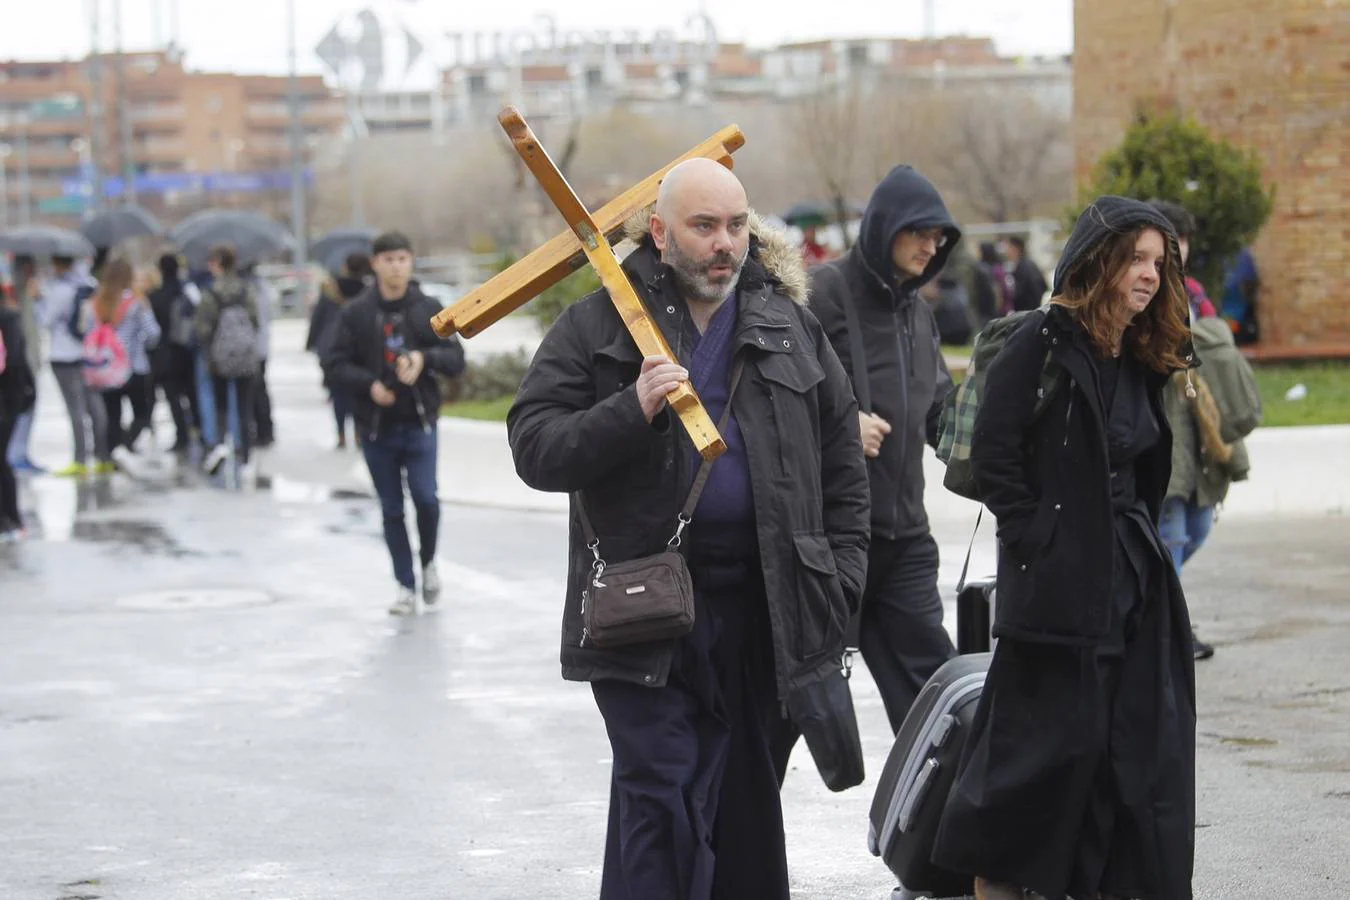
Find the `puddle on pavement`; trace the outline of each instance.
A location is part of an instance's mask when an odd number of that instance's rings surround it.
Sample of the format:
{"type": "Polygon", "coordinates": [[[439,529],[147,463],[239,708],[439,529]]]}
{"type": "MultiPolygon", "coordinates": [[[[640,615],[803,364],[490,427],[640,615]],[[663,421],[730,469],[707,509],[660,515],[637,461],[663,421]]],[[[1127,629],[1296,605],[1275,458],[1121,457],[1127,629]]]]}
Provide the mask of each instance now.
{"type": "Polygon", "coordinates": [[[1225,744],[1243,747],[1269,747],[1278,745],[1278,741],[1274,739],[1253,737],[1244,737],[1222,736],[1219,739],[1220,743],[1225,744]]]}
{"type": "Polygon", "coordinates": [[[203,555],[185,547],[162,526],[157,523],[137,520],[110,520],[84,521],[76,520],[71,527],[70,540],[77,541],[123,545],[136,549],[144,553],[161,555],[177,558],[203,555]]]}
{"type": "Polygon", "coordinates": [[[333,501],[365,500],[369,497],[362,492],[349,489],[335,489],[324,485],[299,481],[278,475],[274,476],[263,474],[257,477],[256,487],[259,492],[270,492],[274,498],[283,503],[323,503],[333,501]]]}
{"type": "Polygon", "coordinates": [[[276,602],[267,592],[255,589],[237,588],[206,588],[200,589],[184,588],[140,593],[119,598],[115,604],[119,608],[132,610],[154,612],[167,612],[230,609],[263,606],[276,602]]]}

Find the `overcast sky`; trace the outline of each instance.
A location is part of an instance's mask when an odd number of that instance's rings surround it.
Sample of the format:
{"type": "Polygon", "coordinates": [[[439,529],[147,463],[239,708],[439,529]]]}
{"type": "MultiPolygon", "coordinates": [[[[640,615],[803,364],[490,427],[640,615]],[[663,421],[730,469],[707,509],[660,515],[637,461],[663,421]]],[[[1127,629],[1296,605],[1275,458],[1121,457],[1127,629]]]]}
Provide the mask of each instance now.
{"type": "MultiPolygon", "coordinates": [[[[584,3],[539,0],[375,0],[295,0],[301,72],[324,71],[313,49],[343,15],[368,7],[381,11],[383,21],[401,20],[426,46],[426,62],[448,54],[447,30],[468,34],[502,31],[544,33],[538,16],[551,14],[559,31],[636,30],[646,37],[664,28],[680,36],[691,35],[690,17],[702,10],[712,19],[719,39],[761,45],[820,37],[869,36],[920,37],[924,28],[924,0],[732,0],[722,3],[676,0],[655,4],[621,0],[588,0],[584,3]]],[[[172,8],[177,8],[178,32],[190,68],[200,70],[278,73],[286,72],[288,44],[286,2],[273,0],[120,0],[124,48],[148,49],[169,35],[172,8]]],[[[1072,50],[1072,0],[932,0],[937,34],[991,35],[1005,55],[1062,54],[1072,50]]],[[[91,49],[90,10],[100,4],[103,49],[113,49],[113,0],[0,0],[0,59],[77,58],[91,49]]],[[[414,82],[426,77],[426,71],[411,75],[414,82]]]]}

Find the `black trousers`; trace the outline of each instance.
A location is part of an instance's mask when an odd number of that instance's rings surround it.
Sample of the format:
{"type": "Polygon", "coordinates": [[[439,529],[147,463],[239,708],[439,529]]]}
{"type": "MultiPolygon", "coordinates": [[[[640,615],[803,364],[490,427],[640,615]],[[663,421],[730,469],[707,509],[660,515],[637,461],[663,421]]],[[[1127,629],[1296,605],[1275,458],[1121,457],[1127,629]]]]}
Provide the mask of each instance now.
{"type": "Polygon", "coordinates": [[[943,623],[943,610],[937,584],[940,551],[932,535],[926,532],[916,537],[894,540],[873,536],[869,551],[869,568],[862,609],[859,649],[881,695],[892,730],[897,732],[922,687],[939,667],[957,654],[943,623]]]}
{"type": "Polygon", "coordinates": [[[0,532],[21,527],[22,523],[18,507],[17,481],[14,472],[7,459],[7,455],[3,452],[8,446],[16,425],[16,417],[0,413],[0,532]]]}
{"type": "Polygon", "coordinates": [[[151,399],[148,374],[133,374],[124,386],[118,389],[103,392],[102,397],[106,407],[109,451],[121,446],[132,449],[140,435],[151,423],[151,399]],[[124,429],[122,422],[123,399],[129,400],[132,411],[132,422],[124,429]]]}
{"type": "Polygon", "coordinates": [[[621,681],[598,681],[591,685],[613,749],[613,768],[601,900],[787,900],[789,894],[782,812],[769,735],[770,719],[779,716],[769,621],[763,585],[750,567],[707,568],[691,565],[696,597],[696,621],[693,633],[678,641],[667,686],[654,688],[621,681]]]}
{"type": "Polygon", "coordinates": [[[253,387],[253,423],[255,442],[256,446],[267,447],[274,443],[275,438],[270,397],[267,385],[267,360],[263,359],[253,387]]]}
{"type": "Polygon", "coordinates": [[[170,410],[176,433],[175,446],[182,448],[188,445],[191,435],[191,428],[194,423],[199,425],[192,357],[190,351],[177,347],[164,348],[163,355],[157,359],[150,391],[151,415],[161,391],[170,410]]]}

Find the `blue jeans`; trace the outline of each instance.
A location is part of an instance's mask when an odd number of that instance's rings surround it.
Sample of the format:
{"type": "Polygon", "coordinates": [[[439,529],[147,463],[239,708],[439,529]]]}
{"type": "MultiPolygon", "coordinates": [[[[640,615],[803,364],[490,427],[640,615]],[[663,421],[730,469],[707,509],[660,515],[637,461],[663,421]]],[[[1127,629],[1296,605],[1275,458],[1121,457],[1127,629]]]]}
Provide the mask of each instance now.
{"type": "Polygon", "coordinates": [[[1205,541],[1212,528],[1214,510],[1213,506],[1199,506],[1195,502],[1178,498],[1169,498],[1163,503],[1158,529],[1164,543],[1170,552],[1176,570],[1179,576],[1183,566],[1205,541]]]}
{"type": "MultiPolygon", "coordinates": [[[[223,441],[223,436],[219,434],[219,423],[216,412],[217,401],[212,377],[203,352],[199,350],[194,353],[196,377],[195,383],[201,420],[199,424],[203,445],[210,448],[223,441]]],[[[227,426],[234,439],[234,446],[238,448],[243,446],[243,438],[240,428],[237,391],[231,390],[228,395],[227,408],[227,426]]]]}
{"type": "Polygon", "coordinates": [[[8,464],[12,467],[19,467],[25,464],[31,464],[29,457],[29,445],[34,417],[32,410],[20,414],[13,419],[13,433],[3,448],[8,464]]]}
{"type": "Polygon", "coordinates": [[[421,561],[423,568],[435,558],[440,512],[437,490],[437,436],[435,430],[426,431],[417,423],[390,423],[382,426],[377,437],[367,437],[362,444],[363,453],[381,505],[384,535],[397,581],[408,589],[416,588],[412,553],[405,524],[404,475],[416,511],[421,561]]]}

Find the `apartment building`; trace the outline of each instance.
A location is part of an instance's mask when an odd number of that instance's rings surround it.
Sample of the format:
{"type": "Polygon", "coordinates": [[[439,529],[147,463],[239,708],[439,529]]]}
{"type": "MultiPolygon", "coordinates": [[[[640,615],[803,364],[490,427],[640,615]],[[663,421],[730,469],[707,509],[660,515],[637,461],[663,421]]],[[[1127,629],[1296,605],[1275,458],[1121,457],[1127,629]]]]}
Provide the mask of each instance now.
{"type": "MultiPolygon", "coordinates": [[[[76,61],[0,62],[0,219],[7,222],[76,220],[95,204],[96,197],[115,202],[126,193],[128,176],[137,202],[170,219],[204,205],[258,201],[258,194],[288,193],[290,157],[288,78],[188,71],[174,52],[126,53],[119,62],[115,55],[103,54],[76,61]]],[[[323,141],[341,136],[346,119],[343,103],[317,75],[299,79],[306,165],[323,141]]]]}

